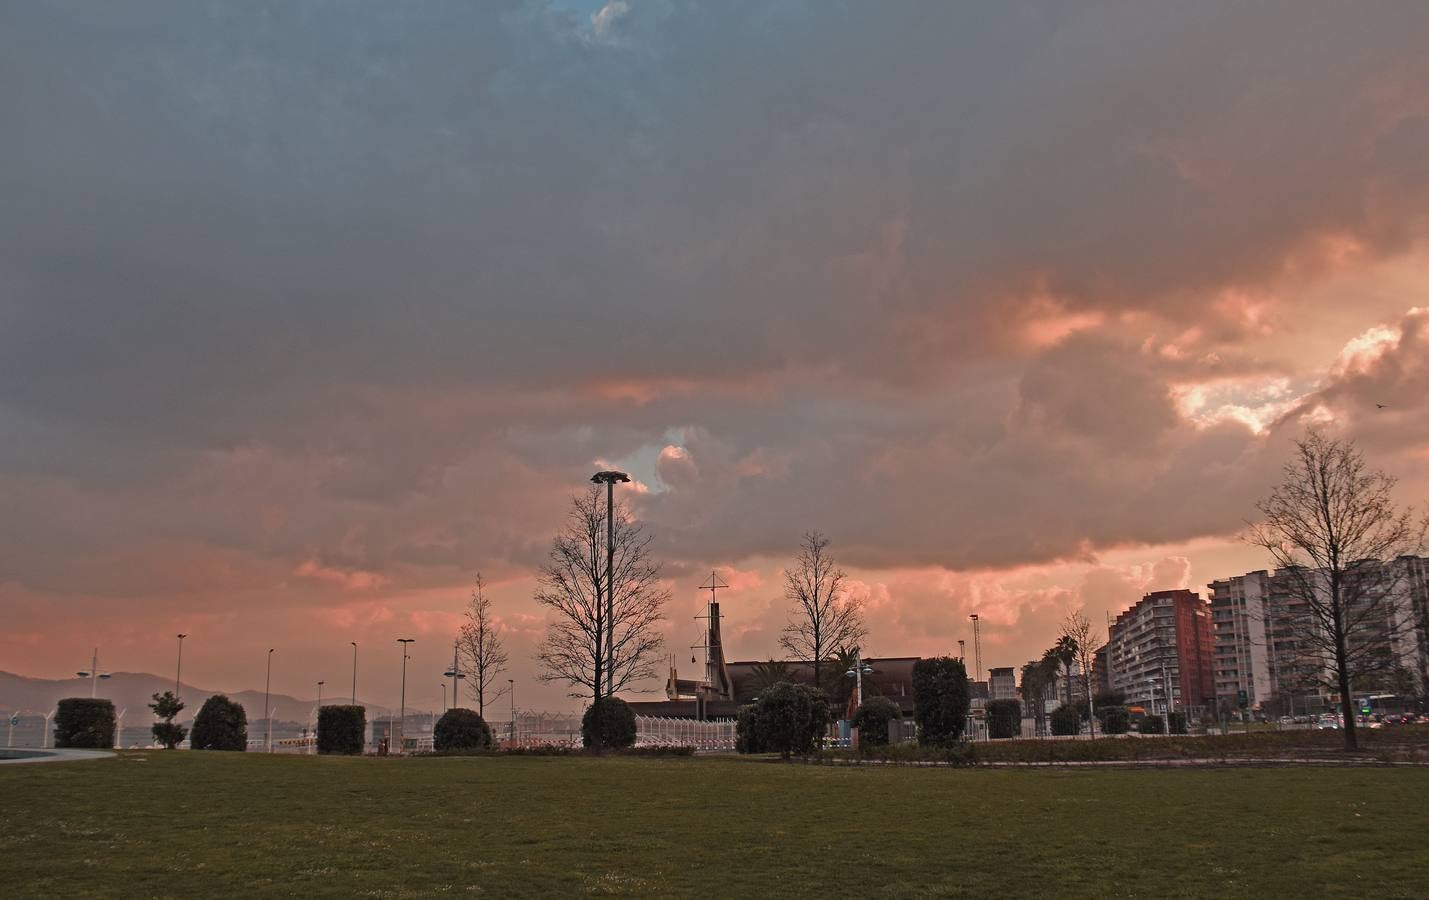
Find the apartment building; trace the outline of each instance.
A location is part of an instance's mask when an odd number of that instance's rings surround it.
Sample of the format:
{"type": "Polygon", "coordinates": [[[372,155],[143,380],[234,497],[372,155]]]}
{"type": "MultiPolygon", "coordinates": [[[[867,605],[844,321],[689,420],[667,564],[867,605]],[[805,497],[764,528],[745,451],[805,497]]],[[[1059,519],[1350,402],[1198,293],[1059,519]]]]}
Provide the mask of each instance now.
{"type": "Polygon", "coordinates": [[[1200,595],[1185,589],[1151,592],[1122,614],[1110,626],[1107,647],[1107,670],[1110,689],[1123,693],[1129,705],[1139,705],[1160,715],[1173,710],[1195,718],[1213,708],[1217,689],[1213,672],[1213,634],[1209,607],[1200,595]]]}
{"type": "MultiPolygon", "coordinates": [[[[1214,665],[1216,695],[1219,703],[1258,711],[1271,704],[1278,715],[1318,709],[1330,705],[1329,670],[1323,646],[1305,636],[1315,619],[1305,598],[1306,588],[1318,592],[1329,590],[1324,572],[1290,568],[1272,572],[1261,570],[1212,582],[1211,608],[1215,637],[1214,665]]],[[[1373,648],[1386,667],[1403,667],[1416,680],[1415,693],[1422,693],[1429,675],[1429,557],[1406,556],[1387,562],[1366,560],[1349,569],[1349,577],[1362,580],[1361,600],[1348,611],[1356,626],[1349,638],[1353,646],[1373,648]]]]}

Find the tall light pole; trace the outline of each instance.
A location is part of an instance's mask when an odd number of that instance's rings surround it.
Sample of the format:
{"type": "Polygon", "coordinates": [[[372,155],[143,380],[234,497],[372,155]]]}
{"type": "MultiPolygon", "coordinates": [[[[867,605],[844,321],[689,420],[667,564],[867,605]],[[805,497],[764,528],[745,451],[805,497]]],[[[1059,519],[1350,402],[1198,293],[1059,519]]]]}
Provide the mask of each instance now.
{"type": "Polygon", "coordinates": [[[319,714],[322,707],[322,689],[325,684],[325,679],[317,681],[318,704],[319,714]]]}
{"type": "Polygon", "coordinates": [[[514,697],[514,679],[508,678],[509,691],[511,698],[511,703],[510,742],[511,746],[515,746],[516,727],[514,697]]]}
{"type": "Polygon", "coordinates": [[[402,673],[400,711],[398,726],[398,752],[402,753],[405,727],[405,674],[408,645],[416,639],[396,639],[402,646],[402,673]]]}
{"type": "Polygon", "coordinates": [[[606,548],[607,552],[606,569],[607,580],[606,591],[605,639],[606,643],[605,661],[606,665],[606,697],[613,697],[613,647],[614,643],[613,598],[613,575],[614,547],[613,524],[613,489],[615,482],[627,483],[631,480],[626,473],[610,470],[597,472],[591,479],[596,484],[604,483],[607,487],[607,533],[606,548]]]}
{"type": "Polygon", "coordinates": [[[965,660],[965,640],[959,639],[957,642],[959,646],[959,661],[961,662],[965,660]]]}
{"type": "Polygon", "coordinates": [[[979,615],[975,613],[970,615],[973,625],[976,674],[975,681],[981,681],[982,670],[981,666],[980,645],[979,615]]]}
{"type": "Polygon", "coordinates": [[[352,704],[356,706],[356,685],[357,663],[357,641],[350,642],[353,650],[352,685],[352,704]]]}
{"type": "Polygon", "coordinates": [[[275,648],[270,648],[267,652],[267,675],[265,679],[265,752],[271,753],[271,719],[269,711],[269,705],[271,681],[271,658],[275,648]]]}
{"type": "Polygon", "coordinates": [[[178,643],[178,649],[175,686],[175,697],[179,698],[181,687],[181,674],[182,654],[183,640],[188,636],[181,633],[177,635],[178,643]]]}

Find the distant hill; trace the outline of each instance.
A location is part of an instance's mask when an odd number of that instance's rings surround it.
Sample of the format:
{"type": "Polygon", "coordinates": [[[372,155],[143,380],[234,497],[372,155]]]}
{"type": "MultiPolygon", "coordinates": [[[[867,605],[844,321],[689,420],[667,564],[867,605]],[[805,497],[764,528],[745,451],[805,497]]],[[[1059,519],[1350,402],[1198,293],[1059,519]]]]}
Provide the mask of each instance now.
{"type": "MultiPolygon", "coordinates": [[[[0,711],[7,715],[14,712],[48,714],[62,698],[90,696],[91,684],[89,679],[75,678],[55,680],[33,678],[0,671],[0,711]]],[[[145,673],[116,672],[108,679],[99,681],[98,696],[112,700],[117,709],[129,708],[131,715],[145,715],[153,694],[173,689],[173,679],[145,673]]],[[[182,684],[179,694],[187,706],[180,717],[181,722],[191,718],[210,695],[223,693],[244,706],[250,721],[262,719],[264,706],[264,693],[259,691],[220,691],[182,684]]],[[[269,701],[276,720],[306,721],[316,703],[316,698],[305,699],[274,692],[269,701]]],[[[388,714],[388,708],[367,703],[369,721],[375,716],[388,714]]],[[[341,696],[324,699],[341,702],[341,696]]]]}

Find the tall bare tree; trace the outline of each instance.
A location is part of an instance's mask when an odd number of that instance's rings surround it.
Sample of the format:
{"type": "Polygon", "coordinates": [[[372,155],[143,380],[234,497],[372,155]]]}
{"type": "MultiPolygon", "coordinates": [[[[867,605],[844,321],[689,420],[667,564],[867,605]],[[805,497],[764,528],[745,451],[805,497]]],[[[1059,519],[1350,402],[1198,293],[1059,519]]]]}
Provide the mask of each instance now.
{"type": "Polygon", "coordinates": [[[1058,646],[1067,645],[1081,665],[1088,703],[1090,735],[1095,736],[1095,714],[1093,692],[1091,681],[1092,665],[1096,653],[1104,642],[1095,634],[1092,623],[1082,610],[1073,610],[1061,623],[1058,646]]]}
{"type": "Polygon", "coordinates": [[[1426,522],[1414,523],[1411,509],[1398,510],[1391,495],[1397,480],[1379,470],[1370,470],[1352,441],[1331,439],[1313,430],[1296,442],[1296,454],[1284,468],[1282,482],[1258,506],[1262,520],[1250,527],[1249,541],[1269,552],[1290,593],[1280,626],[1293,633],[1297,654],[1311,661],[1323,685],[1339,694],[1346,751],[1358,749],[1352,688],[1355,679],[1392,669],[1399,661],[1391,645],[1412,623],[1402,582],[1406,568],[1392,564],[1396,557],[1417,552],[1423,548],[1426,522]]]}
{"type": "Polygon", "coordinates": [[[478,713],[484,718],[484,704],[488,699],[494,700],[507,693],[510,685],[502,686],[496,677],[506,670],[509,659],[504,646],[501,627],[492,614],[491,600],[484,595],[484,578],[478,573],[458,636],[459,659],[465,665],[467,685],[476,699],[478,713]]]}
{"type": "Polygon", "coordinates": [[[814,531],[806,534],[800,547],[795,568],[784,570],[786,599],[792,603],[792,619],[782,631],[780,645],[796,659],[807,659],[812,663],[814,686],[822,688],[822,663],[833,656],[836,648],[858,646],[866,636],[861,603],[847,594],[844,585],[846,576],[827,551],[830,541],[821,533],[814,531]]]}
{"type": "Polygon", "coordinates": [[[594,701],[604,693],[607,673],[614,691],[623,690],[639,680],[655,676],[663,639],[657,629],[671,594],[660,585],[660,565],[651,558],[651,539],[618,502],[614,510],[613,622],[614,638],[608,660],[605,651],[606,510],[598,486],[574,497],[566,525],[553,541],[547,563],[541,567],[536,601],[550,612],[546,636],[539,648],[540,680],[570,684],[573,697],[591,696],[594,701]]]}

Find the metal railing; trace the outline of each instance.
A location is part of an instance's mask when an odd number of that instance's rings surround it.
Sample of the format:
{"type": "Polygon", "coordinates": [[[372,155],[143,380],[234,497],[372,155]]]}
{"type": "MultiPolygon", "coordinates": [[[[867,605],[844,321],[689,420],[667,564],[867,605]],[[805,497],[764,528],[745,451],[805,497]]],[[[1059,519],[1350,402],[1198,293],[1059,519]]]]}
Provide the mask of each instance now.
{"type": "Polygon", "coordinates": [[[736,723],[730,720],[706,721],[684,718],[667,718],[636,716],[636,747],[692,747],[697,750],[718,751],[734,751],[736,739],[736,723]]]}

